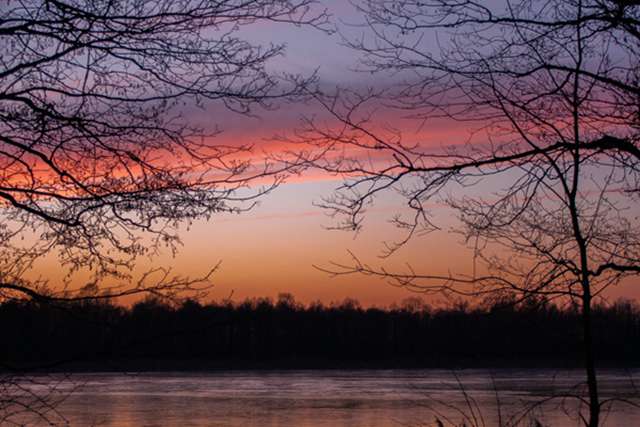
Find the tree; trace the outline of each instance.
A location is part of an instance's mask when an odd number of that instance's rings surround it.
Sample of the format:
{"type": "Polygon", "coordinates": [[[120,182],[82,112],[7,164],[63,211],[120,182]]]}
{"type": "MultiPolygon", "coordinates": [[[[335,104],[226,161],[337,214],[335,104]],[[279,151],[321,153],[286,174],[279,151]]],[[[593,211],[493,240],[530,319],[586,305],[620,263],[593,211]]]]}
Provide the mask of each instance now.
{"type": "MultiPolygon", "coordinates": [[[[269,72],[268,64],[281,55],[285,46],[266,43],[259,45],[248,41],[245,29],[259,22],[304,25],[325,29],[327,13],[314,9],[315,0],[8,0],[0,8],[0,300],[31,299],[61,308],[68,302],[143,293],[166,297],[196,296],[209,285],[210,272],[197,279],[172,276],[167,268],[155,268],[134,281],[131,272],[138,256],[155,254],[163,245],[174,251],[179,243],[178,226],[222,212],[239,212],[251,207],[254,200],[277,186],[292,167],[288,165],[258,162],[250,158],[251,147],[245,144],[221,145],[213,139],[218,130],[195,127],[188,114],[197,109],[229,110],[241,114],[253,114],[254,109],[275,107],[278,100],[298,97],[314,78],[269,72]],[[33,280],[26,276],[40,259],[53,254],[69,274],[91,272],[90,283],[80,289],[48,288],[47,280],[33,280]]],[[[0,417],[8,422],[26,411],[48,421],[59,416],[52,393],[59,387],[53,380],[42,392],[28,388],[29,377],[10,369],[0,382],[4,394],[0,417]]]]}
{"type": "Polygon", "coordinates": [[[403,79],[396,87],[362,93],[347,91],[318,98],[338,126],[309,119],[298,137],[312,146],[301,157],[326,171],[347,176],[343,185],[322,204],[344,220],[337,227],[356,230],[364,225],[366,210],[380,194],[395,190],[403,196],[412,214],[398,215],[392,219],[404,232],[403,237],[386,247],[389,256],[415,235],[437,229],[425,203],[438,200],[457,211],[464,236],[473,249],[478,266],[471,275],[455,274],[440,276],[411,270],[395,272],[367,265],[354,256],[352,265],[336,264],[327,270],[334,274],[362,273],[388,278],[397,284],[418,292],[453,292],[466,295],[501,297],[505,294],[518,295],[520,299],[535,296],[578,303],[581,307],[587,392],[587,397],[577,396],[589,410],[580,414],[585,425],[595,427],[601,423],[601,408],[611,402],[599,398],[591,320],[592,300],[602,295],[603,290],[640,271],[640,240],[638,219],[640,118],[640,4],[631,1],[583,0],[539,2],[528,0],[491,5],[472,1],[408,1],[363,0],[357,4],[365,18],[369,36],[346,41],[362,54],[363,70],[403,79]],[[470,143],[440,149],[404,143],[400,132],[384,130],[368,106],[380,106],[380,99],[428,126],[431,119],[446,118],[474,129],[470,143]]]}
{"type": "MultiPolygon", "coordinates": [[[[240,114],[250,114],[256,107],[270,108],[277,99],[297,96],[315,78],[269,73],[266,65],[282,53],[283,45],[255,45],[243,38],[243,29],[258,22],[275,22],[324,27],[327,16],[323,11],[312,11],[314,0],[162,0],[158,1],[108,0],[31,0],[5,2],[0,9],[0,190],[0,282],[5,296],[43,297],[43,283],[30,282],[24,277],[35,261],[52,252],[71,273],[88,269],[93,273],[92,285],[82,292],[99,291],[101,279],[128,281],[137,256],[152,253],[164,245],[174,250],[179,241],[177,225],[222,212],[238,212],[250,207],[253,200],[279,184],[290,166],[258,163],[249,159],[250,146],[243,144],[228,146],[211,142],[217,131],[198,128],[188,121],[190,110],[221,105],[240,114]]],[[[146,290],[187,290],[202,282],[168,277],[165,271],[159,271],[160,277],[134,288],[104,291],[111,295],[146,290]]]]}

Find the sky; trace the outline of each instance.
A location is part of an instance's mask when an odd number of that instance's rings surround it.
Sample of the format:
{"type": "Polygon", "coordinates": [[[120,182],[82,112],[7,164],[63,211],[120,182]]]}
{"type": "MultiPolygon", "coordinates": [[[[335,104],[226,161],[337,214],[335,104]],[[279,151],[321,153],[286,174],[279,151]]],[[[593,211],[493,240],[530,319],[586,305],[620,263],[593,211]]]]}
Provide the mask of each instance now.
{"type": "MultiPolygon", "coordinates": [[[[336,262],[349,263],[351,252],[364,262],[390,269],[405,270],[409,266],[416,271],[438,274],[469,273],[473,270],[473,253],[456,230],[452,212],[437,206],[430,211],[441,230],[413,240],[389,258],[383,258],[384,242],[398,239],[398,230],[388,222],[393,214],[402,211],[402,201],[391,194],[382,196],[367,216],[362,232],[357,234],[326,229],[336,223],[316,204],[342,183],[338,178],[311,171],[298,177],[294,177],[261,200],[253,210],[239,215],[217,215],[207,222],[199,222],[181,232],[183,244],[175,258],[165,254],[152,262],[170,266],[179,274],[198,275],[220,262],[220,268],[213,278],[214,286],[210,293],[211,299],[222,299],[231,296],[236,300],[255,297],[274,297],[283,292],[291,293],[299,300],[306,303],[317,300],[328,303],[354,297],[364,305],[388,306],[416,295],[375,278],[359,275],[332,277],[321,270],[336,262]]],[[[312,28],[263,23],[242,32],[243,36],[256,43],[282,43],[287,47],[284,56],[268,66],[274,71],[307,75],[317,72],[321,87],[380,88],[393,83],[393,77],[357,72],[359,54],[344,46],[340,34],[329,35],[312,28]]],[[[316,105],[285,105],[271,111],[254,111],[256,115],[252,117],[228,113],[213,104],[202,110],[189,111],[187,119],[204,127],[221,126],[223,133],[215,139],[225,143],[253,144],[257,152],[274,148],[273,135],[290,135],[300,124],[300,116],[320,114],[316,105]]],[[[470,137],[470,129],[441,119],[423,125],[397,116],[389,117],[390,124],[402,130],[407,137],[424,147],[463,143],[470,137]]],[[[361,25],[362,18],[348,1],[323,1],[343,36],[352,37],[370,36],[361,25]]],[[[609,297],[634,295],[632,285],[627,283],[611,291],[609,297]]],[[[443,298],[430,296],[424,298],[432,303],[444,302],[443,298]]]]}
{"type": "MultiPolygon", "coordinates": [[[[473,268],[472,252],[455,229],[452,213],[441,207],[433,206],[434,219],[441,230],[413,240],[389,258],[382,258],[385,241],[397,239],[399,233],[389,221],[395,212],[402,212],[402,201],[391,194],[383,195],[367,216],[362,232],[357,234],[326,229],[335,222],[315,204],[341,184],[338,178],[311,171],[300,176],[293,177],[259,202],[251,211],[238,215],[224,214],[212,217],[210,221],[200,221],[181,231],[182,245],[175,257],[165,253],[152,260],[153,264],[171,267],[174,273],[197,276],[220,262],[220,268],[213,278],[214,287],[208,298],[223,299],[231,296],[235,300],[256,297],[274,297],[286,291],[305,303],[320,300],[327,303],[353,297],[364,305],[388,306],[416,295],[377,279],[360,275],[333,277],[321,270],[336,262],[349,262],[351,252],[367,263],[392,269],[406,269],[408,265],[417,271],[439,274],[470,273],[473,268]]],[[[343,45],[340,34],[329,35],[316,29],[271,23],[262,23],[249,29],[243,29],[241,35],[256,43],[283,43],[286,47],[285,55],[269,65],[272,71],[308,75],[316,71],[322,88],[346,87],[361,88],[369,86],[379,89],[393,83],[393,77],[357,72],[358,54],[343,45]]],[[[213,104],[201,109],[187,109],[183,114],[192,123],[210,129],[219,126],[224,132],[211,141],[226,144],[252,144],[257,152],[274,149],[274,135],[290,135],[300,124],[301,114],[312,115],[320,113],[317,106],[284,104],[272,111],[255,110],[252,117],[231,113],[213,104]]],[[[471,129],[443,120],[432,121],[424,125],[396,116],[389,116],[390,124],[402,130],[408,138],[425,146],[438,146],[467,142],[471,129]]],[[[368,36],[366,30],[356,25],[363,20],[348,1],[324,0],[324,4],[343,33],[350,37],[368,36]]],[[[610,296],[634,295],[628,283],[610,292],[610,296]]],[[[428,302],[439,303],[442,297],[428,297],[428,302]]]]}
{"type": "MultiPolygon", "coordinates": [[[[408,263],[420,270],[445,272],[454,264],[460,270],[471,271],[470,252],[460,247],[459,240],[445,231],[431,235],[429,239],[416,239],[389,259],[383,259],[384,242],[398,238],[397,230],[388,221],[401,205],[401,201],[386,195],[368,215],[363,231],[357,234],[326,229],[335,223],[322,209],[314,206],[341,184],[338,178],[311,171],[293,178],[259,201],[259,205],[249,212],[238,215],[222,215],[194,225],[190,230],[182,232],[183,245],[175,258],[168,257],[155,261],[170,263],[176,271],[197,274],[220,261],[222,266],[213,278],[214,286],[210,293],[212,299],[222,299],[232,294],[234,299],[268,296],[273,298],[282,292],[292,293],[298,300],[306,303],[317,300],[327,303],[353,298],[365,305],[387,306],[415,295],[377,279],[358,275],[333,277],[317,268],[329,267],[332,262],[349,262],[349,251],[373,265],[402,268],[408,263]]],[[[255,42],[273,42],[286,44],[285,56],[276,64],[271,64],[272,70],[307,75],[316,71],[321,85],[330,90],[334,87],[378,87],[386,82],[379,77],[357,72],[358,62],[357,54],[343,45],[340,34],[328,35],[314,29],[272,24],[263,24],[243,35],[255,42]]],[[[273,135],[290,135],[295,128],[300,126],[300,116],[318,114],[317,107],[312,105],[284,105],[273,111],[256,111],[256,117],[229,114],[213,108],[193,112],[190,119],[203,126],[224,123],[219,141],[252,143],[257,151],[271,148],[273,135]],[[214,118],[211,114],[212,110],[218,111],[214,118]]],[[[443,122],[433,124],[428,131],[418,131],[419,125],[413,121],[401,120],[404,132],[437,144],[466,138],[466,133],[443,122]]],[[[348,1],[324,1],[325,5],[344,35],[358,37],[364,29],[353,25],[361,22],[361,18],[348,1]]]]}

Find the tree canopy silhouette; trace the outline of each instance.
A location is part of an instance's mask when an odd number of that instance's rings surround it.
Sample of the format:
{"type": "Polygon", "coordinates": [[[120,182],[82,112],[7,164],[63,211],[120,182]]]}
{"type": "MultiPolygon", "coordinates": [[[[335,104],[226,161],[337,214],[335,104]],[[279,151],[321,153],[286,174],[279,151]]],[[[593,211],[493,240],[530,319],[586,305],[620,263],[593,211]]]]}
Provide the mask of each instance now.
{"type": "MultiPolygon", "coordinates": [[[[95,283],[106,277],[127,279],[137,255],[151,254],[163,244],[173,249],[178,242],[177,225],[221,212],[237,212],[251,206],[250,202],[280,183],[287,166],[254,162],[246,155],[252,148],[246,144],[228,145],[214,143],[215,129],[199,129],[188,119],[191,111],[218,105],[245,115],[257,106],[267,108],[280,98],[297,96],[314,78],[268,72],[267,63],[283,53],[283,45],[250,43],[244,29],[258,22],[324,26],[327,14],[312,9],[314,0],[165,0],[157,1],[103,0],[32,0],[4,2],[0,8],[0,216],[0,282],[6,295],[41,296],[43,283],[28,283],[24,276],[35,260],[49,253],[57,254],[60,265],[71,270],[90,269],[95,283]]],[[[158,290],[192,287],[199,282],[170,277],[162,270],[143,279],[137,290],[158,286],[158,290]]]]}

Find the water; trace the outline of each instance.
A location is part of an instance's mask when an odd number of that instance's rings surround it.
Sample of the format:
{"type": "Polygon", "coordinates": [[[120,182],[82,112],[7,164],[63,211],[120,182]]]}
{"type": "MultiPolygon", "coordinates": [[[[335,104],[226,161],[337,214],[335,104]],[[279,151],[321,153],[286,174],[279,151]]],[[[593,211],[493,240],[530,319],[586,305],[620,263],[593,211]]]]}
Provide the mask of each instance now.
{"type": "MultiPolygon", "coordinates": [[[[40,410],[43,417],[20,413],[14,414],[10,420],[33,425],[45,425],[50,422],[75,426],[285,426],[318,427],[364,426],[370,427],[434,425],[435,414],[459,424],[467,417],[467,425],[497,426],[499,417],[505,420],[516,420],[523,415],[521,426],[531,425],[533,417],[546,426],[578,426],[581,422],[575,417],[578,406],[576,398],[553,399],[523,416],[524,409],[553,395],[582,392],[583,371],[525,370],[467,370],[459,371],[431,370],[339,370],[335,371],[243,371],[200,373],[149,373],[141,374],[103,373],[34,377],[29,381],[22,380],[11,389],[40,410]]],[[[633,400],[637,395],[633,380],[640,371],[607,370],[600,372],[601,394],[604,399],[615,397],[633,400]]],[[[640,426],[640,408],[616,403],[608,413],[605,426],[640,426]]]]}

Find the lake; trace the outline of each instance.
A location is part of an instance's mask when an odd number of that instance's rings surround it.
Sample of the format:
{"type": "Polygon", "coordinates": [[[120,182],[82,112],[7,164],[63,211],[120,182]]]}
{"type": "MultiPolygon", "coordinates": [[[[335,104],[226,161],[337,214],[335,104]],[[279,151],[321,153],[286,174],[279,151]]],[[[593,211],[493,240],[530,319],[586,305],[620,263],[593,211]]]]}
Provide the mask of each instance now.
{"type": "MultiPolygon", "coordinates": [[[[35,376],[4,389],[38,407],[44,418],[17,413],[11,419],[30,425],[47,425],[45,418],[56,424],[78,426],[283,426],[318,427],[364,426],[371,427],[434,426],[435,416],[460,423],[468,416],[467,425],[495,426],[499,420],[518,420],[525,408],[553,395],[580,392],[583,371],[538,369],[533,370],[331,370],[263,371],[240,371],[197,373],[143,373],[139,374],[105,373],[35,376]]],[[[556,398],[534,409],[530,416],[524,416],[521,426],[531,425],[532,415],[545,426],[580,426],[575,416],[577,400],[556,398]]],[[[640,371],[602,370],[600,376],[602,397],[633,399],[638,396],[634,383],[640,371]]],[[[616,403],[606,416],[606,426],[640,426],[640,408],[616,403]]],[[[16,405],[5,406],[5,412],[17,409],[16,405]]]]}

